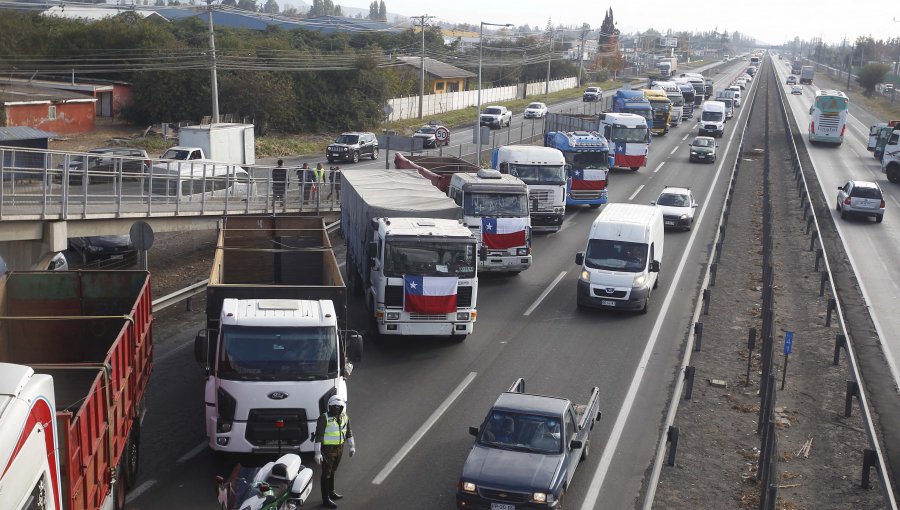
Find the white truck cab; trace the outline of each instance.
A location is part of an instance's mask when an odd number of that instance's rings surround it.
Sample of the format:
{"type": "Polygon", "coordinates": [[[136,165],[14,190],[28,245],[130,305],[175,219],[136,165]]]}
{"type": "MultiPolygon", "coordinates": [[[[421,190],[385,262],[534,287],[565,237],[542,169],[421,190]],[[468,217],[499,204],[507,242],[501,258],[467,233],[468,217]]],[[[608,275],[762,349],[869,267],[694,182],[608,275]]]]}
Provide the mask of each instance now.
{"type": "Polygon", "coordinates": [[[516,177],[493,170],[482,169],[475,173],[453,173],[448,192],[449,197],[462,207],[464,223],[472,231],[479,243],[479,271],[505,272],[518,273],[529,268],[532,262],[531,245],[531,219],[529,214],[528,187],[523,181],[516,177]]]}
{"type": "Polygon", "coordinates": [[[561,228],[565,216],[566,194],[566,162],[563,153],[556,148],[527,145],[509,145],[492,149],[492,167],[503,174],[507,174],[520,178],[528,187],[528,194],[532,227],[534,230],[557,231],[561,228]]]}
{"type": "Polygon", "coordinates": [[[251,299],[241,300],[228,298],[223,301],[217,340],[209,345],[212,352],[197,354],[210,360],[205,390],[206,430],[210,447],[216,451],[239,453],[260,453],[286,451],[312,452],[316,421],[332,394],[347,399],[346,378],[361,355],[361,342],[358,335],[348,335],[347,342],[342,342],[334,304],[329,300],[251,299]]]}
{"type": "Polygon", "coordinates": [[[575,263],[583,267],[577,285],[577,306],[634,310],[646,313],[652,289],[657,288],[664,245],[664,225],[662,210],[655,206],[619,203],[607,205],[594,221],[591,227],[585,251],[576,253],[575,263]]]}

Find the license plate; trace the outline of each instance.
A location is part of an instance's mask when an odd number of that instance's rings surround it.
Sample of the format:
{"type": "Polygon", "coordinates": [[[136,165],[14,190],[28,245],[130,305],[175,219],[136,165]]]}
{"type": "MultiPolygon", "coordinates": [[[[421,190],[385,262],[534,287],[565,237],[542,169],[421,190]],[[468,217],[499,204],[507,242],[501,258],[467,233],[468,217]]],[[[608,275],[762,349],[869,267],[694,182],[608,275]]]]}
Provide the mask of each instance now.
{"type": "Polygon", "coordinates": [[[120,255],[111,255],[110,258],[112,260],[117,260],[124,259],[124,255],[122,254],[118,254],[120,255]]]}
{"type": "Polygon", "coordinates": [[[664,224],[667,225],[673,225],[676,223],[673,221],[665,221],[664,224]]]}
{"type": "Polygon", "coordinates": [[[616,306],[616,302],[612,300],[601,300],[601,305],[604,306],[616,306]]]}
{"type": "Polygon", "coordinates": [[[491,510],[515,510],[515,505],[502,503],[496,503],[492,502],[491,505],[491,510]]]}

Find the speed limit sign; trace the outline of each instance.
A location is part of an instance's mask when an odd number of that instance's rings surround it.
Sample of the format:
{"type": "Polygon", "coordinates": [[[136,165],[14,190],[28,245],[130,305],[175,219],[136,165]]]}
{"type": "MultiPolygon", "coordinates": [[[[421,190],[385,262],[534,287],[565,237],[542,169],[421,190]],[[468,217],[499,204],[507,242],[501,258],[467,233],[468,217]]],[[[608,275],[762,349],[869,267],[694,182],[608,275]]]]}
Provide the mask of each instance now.
{"type": "Polygon", "coordinates": [[[447,145],[449,142],[449,130],[445,127],[438,127],[435,132],[435,137],[438,142],[447,145]]]}

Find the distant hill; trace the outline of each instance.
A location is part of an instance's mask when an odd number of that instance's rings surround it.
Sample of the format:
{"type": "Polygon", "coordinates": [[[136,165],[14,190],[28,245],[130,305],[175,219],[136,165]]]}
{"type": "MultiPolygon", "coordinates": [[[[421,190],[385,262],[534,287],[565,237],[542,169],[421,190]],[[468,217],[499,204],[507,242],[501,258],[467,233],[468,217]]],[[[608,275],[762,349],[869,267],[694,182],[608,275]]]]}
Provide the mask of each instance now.
{"type": "MultiPolygon", "coordinates": [[[[335,5],[339,5],[344,16],[349,17],[355,17],[358,13],[364,18],[368,16],[369,12],[368,6],[363,8],[350,6],[339,0],[332,0],[335,5]]],[[[307,12],[312,5],[302,0],[276,0],[282,10],[286,7],[291,6],[295,7],[300,12],[307,12]]],[[[386,15],[389,22],[404,21],[409,18],[405,15],[389,12],[386,15]]],[[[257,0],[260,4],[260,0],[257,0]]]]}

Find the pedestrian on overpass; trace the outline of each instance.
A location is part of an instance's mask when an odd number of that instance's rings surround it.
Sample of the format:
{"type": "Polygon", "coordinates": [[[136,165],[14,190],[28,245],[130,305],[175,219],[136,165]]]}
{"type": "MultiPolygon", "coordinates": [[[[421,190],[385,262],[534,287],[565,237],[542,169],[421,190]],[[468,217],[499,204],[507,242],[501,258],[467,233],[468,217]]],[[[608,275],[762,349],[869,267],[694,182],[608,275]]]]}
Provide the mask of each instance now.
{"type": "Polygon", "coordinates": [[[319,162],[316,167],[314,171],[314,181],[313,190],[316,194],[317,203],[318,202],[321,191],[324,186],[326,176],[325,171],[323,164],[319,162]]]}
{"type": "Polygon", "coordinates": [[[310,194],[314,177],[312,169],[310,169],[308,163],[304,162],[301,167],[302,168],[297,169],[297,177],[301,193],[301,206],[303,201],[308,201],[310,197],[310,194]]]}
{"type": "Polygon", "coordinates": [[[330,184],[329,193],[326,199],[331,199],[332,195],[336,192],[337,196],[337,200],[340,201],[341,174],[341,170],[339,166],[330,166],[329,179],[330,184]]]}
{"type": "Polygon", "coordinates": [[[285,191],[287,180],[287,170],[283,164],[283,160],[279,159],[276,166],[272,171],[273,206],[280,200],[284,204],[285,191]]]}
{"type": "Polygon", "coordinates": [[[348,446],[350,458],[355,455],[355,447],[349,420],[346,411],[346,403],[341,397],[334,395],[329,398],[326,412],[318,417],[314,439],[315,459],[322,469],[320,483],[323,505],[328,508],[337,508],[335,501],[344,497],[334,491],[334,478],[342,456],[345,442],[348,446]]]}

